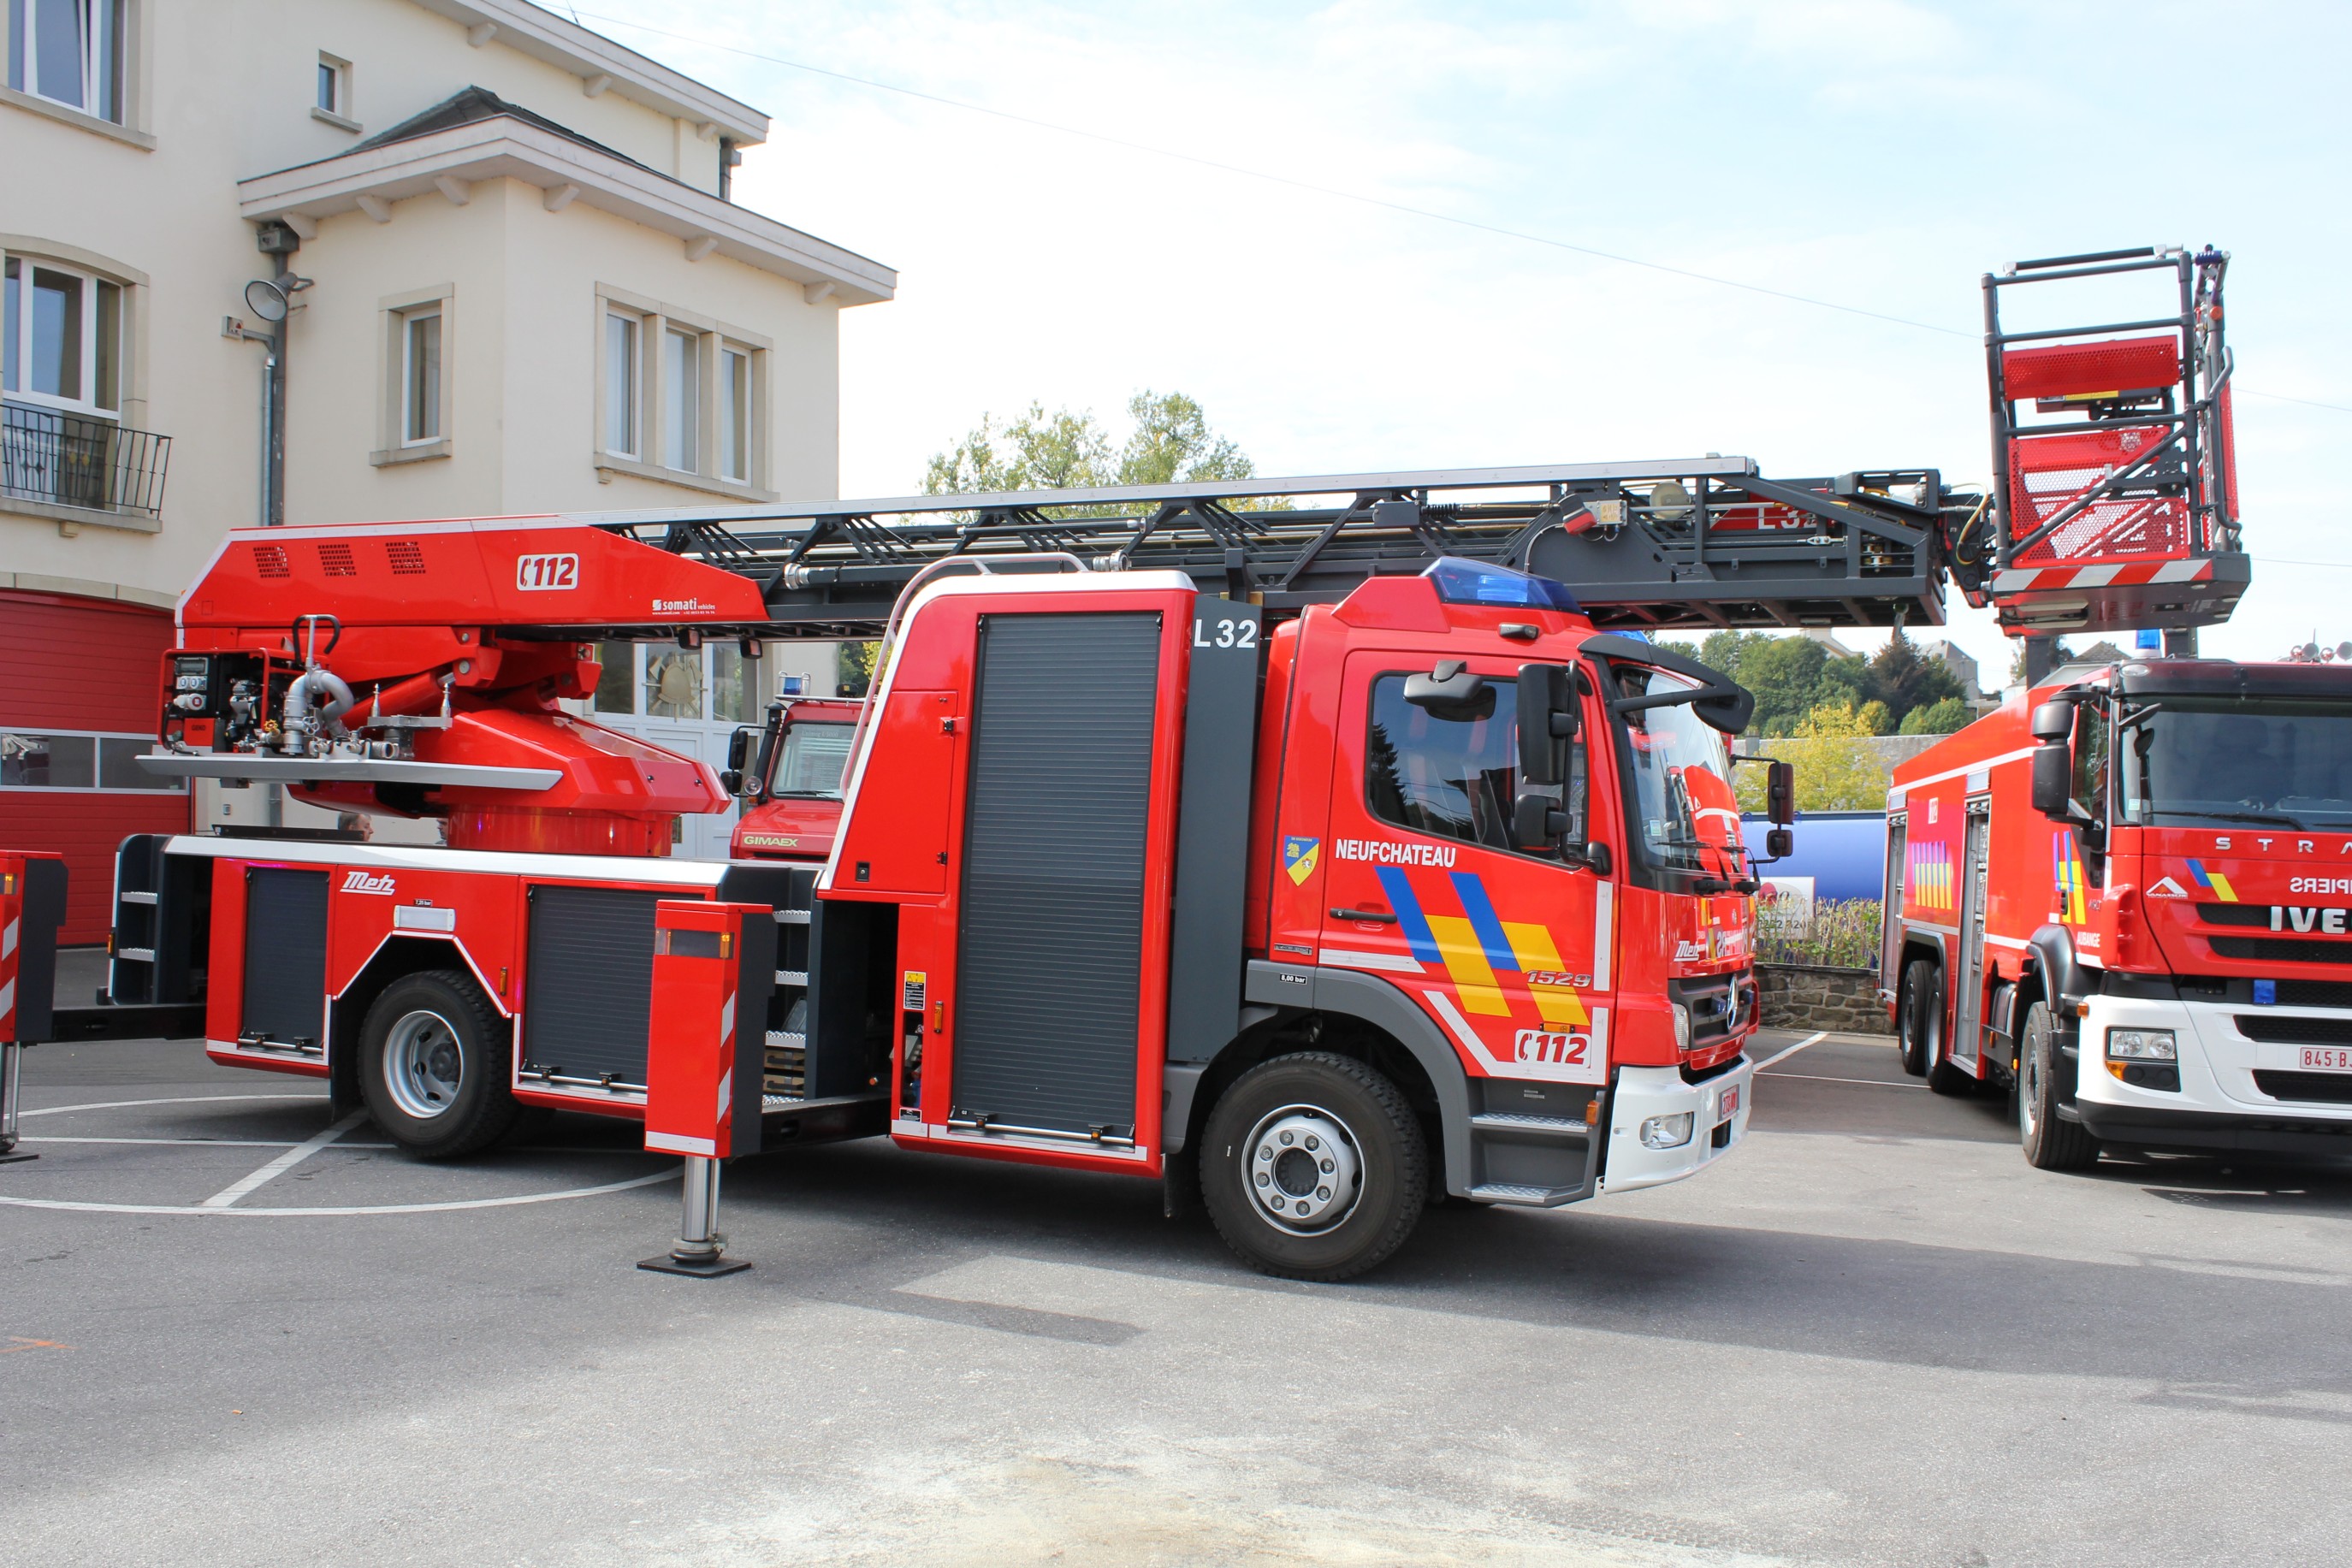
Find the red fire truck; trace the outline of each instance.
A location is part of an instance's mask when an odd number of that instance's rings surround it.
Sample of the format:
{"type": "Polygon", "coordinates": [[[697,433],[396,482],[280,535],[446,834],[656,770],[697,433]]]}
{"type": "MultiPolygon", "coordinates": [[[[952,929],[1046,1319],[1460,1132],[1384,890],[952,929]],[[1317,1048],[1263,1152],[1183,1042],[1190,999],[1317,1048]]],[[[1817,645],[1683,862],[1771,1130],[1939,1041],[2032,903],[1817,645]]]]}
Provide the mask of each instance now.
{"type": "Polygon", "coordinates": [[[2028,640],[2031,690],[1897,769],[1892,781],[1883,974],[1905,1067],[1947,1093],[1986,1081],[2012,1090],[2027,1158],[2043,1169],[2088,1166],[2105,1144],[2286,1153],[2352,1154],[2352,671],[2316,664],[2242,664],[2191,658],[2196,628],[2228,617],[2249,576],[2239,534],[2220,252],[2159,248],[2022,262],[1984,280],[1995,454],[1995,570],[1981,586],[2014,632],[2131,625],[2162,630],[2167,656],[2043,672],[2028,640]],[[2077,329],[2003,329],[2001,292],[2077,278],[2127,283],[2135,273],[2168,278],[2174,314],[2077,329]]]}
{"type": "Polygon", "coordinates": [[[215,834],[131,838],[118,857],[112,972],[105,1006],[50,1009],[46,977],[60,867],[35,854],[0,865],[0,923],[21,936],[0,960],[0,1040],[199,1037],[214,1061],[317,1077],[415,1155],[457,1155],[488,1146],[527,1105],[642,1117],[659,903],[699,899],[773,912],[776,965],[731,997],[758,1030],[761,1145],[882,1134],[907,1147],[1158,1178],[1199,1195],[1238,1253],[1295,1278],[1345,1278],[1389,1256],[1433,1196],[1546,1207],[1687,1176],[1738,1144],[1749,1114],[1750,910],[1723,737],[1747,723],[1748,694],[1640,633],[1645,626],[1936,618],[1952,533],[1980,509],[1923,470],[1774,482],[1740,457],[728,509],[238,530],[183,600],[153,771],[279,784],[320,805],[441,819],[448,848],[215,834]],[[886,662],[854,729],[841,826],[824,865],[667,859],[674,816],[724,808],[728,788],[707,767],[601,727],[583,713],[600,640],[874,636],[886,662]],[[1769,503],[1814,519],[1798,542],[1709,520],[1769,503]]]}
{"type": "Polygon", "coordinates": [[[790,697],[772,703],[761,729],[739,731],[730,768],[721,774],[722,783],[745,801],[730,845],[734,858],[786,860],[820,863],[828,859],[839,821],[852,737],[862,707],[858,702],[790,697]]]}
{"type": "Polygon", "coordinates": [[[1948,1094],[1984,1082],[2011,1088],[2028,1160],[2041,1168],[2085,1168],[2105,1144],[2284,1154],[2352,1154],[2352,667],[2151,658],[2116,665],[2069,667],[1897,769],[1891,797],[1885,964],[1904,1067],[1948,1094]]]}

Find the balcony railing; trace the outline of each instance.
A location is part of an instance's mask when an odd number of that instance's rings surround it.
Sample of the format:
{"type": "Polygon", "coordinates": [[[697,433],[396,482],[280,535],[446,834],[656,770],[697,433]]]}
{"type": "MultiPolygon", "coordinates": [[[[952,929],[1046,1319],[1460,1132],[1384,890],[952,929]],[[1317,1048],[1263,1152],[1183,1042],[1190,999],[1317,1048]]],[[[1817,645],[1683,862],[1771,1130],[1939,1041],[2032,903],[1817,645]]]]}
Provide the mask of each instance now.
{"type": "Polygon", "coordinates": [[[171,438],[104,421],[18,404],[6,404],[0,428],[0,494],[9,498],[152,518],[160,515],[171,438]]]}

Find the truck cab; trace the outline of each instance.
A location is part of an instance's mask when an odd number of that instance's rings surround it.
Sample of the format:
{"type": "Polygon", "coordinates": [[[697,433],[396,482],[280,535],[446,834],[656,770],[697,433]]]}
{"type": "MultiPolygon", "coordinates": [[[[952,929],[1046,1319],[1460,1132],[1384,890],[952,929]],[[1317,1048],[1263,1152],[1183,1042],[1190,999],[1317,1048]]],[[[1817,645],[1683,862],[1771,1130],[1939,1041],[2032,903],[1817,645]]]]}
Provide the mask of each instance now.
{"type": "Polygon", "coordinates": [[[821,863],[829,856],[839,821],[845,777],[860,703],[825,699],[790,698],[774,701],[761,729],[739,729],[734,746],[738,755],[721,779],[745,803],[730,841],[730,857],[821,863]]]}

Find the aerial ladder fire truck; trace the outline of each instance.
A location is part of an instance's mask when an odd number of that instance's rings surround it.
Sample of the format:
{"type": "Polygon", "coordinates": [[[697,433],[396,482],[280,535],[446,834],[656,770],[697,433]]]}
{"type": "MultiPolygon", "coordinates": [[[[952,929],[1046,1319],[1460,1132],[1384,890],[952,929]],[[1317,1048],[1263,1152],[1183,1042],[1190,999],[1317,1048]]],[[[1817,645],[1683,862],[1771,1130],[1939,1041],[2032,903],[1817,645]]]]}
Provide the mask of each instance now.
{"type": "Polygon", "coordinates": [[[2239,535],[2221,253],[2160,249],[2028,262],[1985,282],[2000,547],[1986,589],[2011,630],[2155,628],[2163,646],[2112,664],[2028,665],[2028,680],[2000,708],[1897,768],[1892,786],[1882,976],[1905,1067],[1947,1094],[1990,1083],[2012,1092],[2026,1158],[2039,1168],[2084,1169],[2108,1145],[2283,1155],[2352,1155],[2352,668],[2320,662],[2240,663],[2195,657],[2195,630],[2227,617],[2249,579],[2239,535]],[[2003,332],[1998,298],[2023,285],[2152,272],[2172,282],[2178,315],[2078,329],[2003,332]]]}
{"type": "Polygon", "coordinates": [[[100,1006],[50,1006],[61,864],[34,852],[0,859],[0,1040],[198,1038],[213,1061],[318,1078],[413,1154],[452,1156],[488,1147],[529,1105],[641,1119],[662,1081],[663,966],[689,952],[741,959],[723,995],[732,1153],[878,1134],[911,1148],[1161,1179],[1192,1192],[1252,1264],[1298,1278],[1344,1278],[1387,1257],[1436,1196],[1548,1207],[1693,1175],[1739,1142],[1748,1123],[1755,1009],[1749,889],[1723,738],[1748,723],[1748,694],[1645,633],[1660,628],[1937,622],[1956,531],[1982,509],[1925,470],[1769,480],[1744,457],[667,511],[234,531],[182,601],[151,768],[163,775],[278,783],[310,803],[440,821],[447,847],[222,833],[133,837],[119,853],[110,981],[100,1006]],[[739,752],[729,777],[586,717],[602,641],[881,637],[887,653],[854,726],[839,829],[823,864],[669,858],[675,817],[723,810],[775,760],[739,752]]]}

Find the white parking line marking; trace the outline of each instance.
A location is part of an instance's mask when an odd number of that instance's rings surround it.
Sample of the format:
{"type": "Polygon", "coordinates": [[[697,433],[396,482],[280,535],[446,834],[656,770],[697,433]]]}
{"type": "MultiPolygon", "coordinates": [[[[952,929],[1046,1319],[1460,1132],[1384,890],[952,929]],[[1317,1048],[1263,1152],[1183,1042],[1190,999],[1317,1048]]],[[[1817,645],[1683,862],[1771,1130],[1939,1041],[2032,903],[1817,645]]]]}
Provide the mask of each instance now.
{"type": "MultiPolygon", "coordinates": [[[[24,1143],[74,1145],[195,1146],[200,1147],[289,1149],[297,1145],[287,1140],[245,1140],[205,1138],[171,1138],[44,1135],[24,1137],[24,1143]]],[[[386,1143],[344,1143],[336,1145],[343,1148],[381,1151],[394,1149],[396,1145],[386,1143]]]]}
{"type": "Polygon", "coordinates": [[[330,1145],[346,1132],[368,1118],[366,1112],[352,1113],[322,1132],[287,1151],[260,1168],[204,1201],[202,1207],[209,1208],[229,1208],[245,1197],[330,1145]]]}
{"type": "Polygon", "coordinates": [[[1767,1068],[1825,1039],[1828,1031],[1820,1030],[1777,1053],[1758,1065],[1757,1071],[1760,1072],[1767,1068]]]}
{"type": "Polygon", "coordinates": [[[1923,1084],[1875,1080],[1869,1080],[1786,1072],[1775,1072],[1772,1076],[1819,1082],[1827,1082],[1880,1087],[1923,1091],[1927,1087],[1923,1084]]]}
{"type": "Polygon", "coordinates": [[[328,1097],[322,1094],[226,1094],[162,1098],[121,1102],[87,1103],[25,1110],[20,1113],[20,1118],[68,1113],[78,1112],[157,1105],[223,1102],[324,1102],[328,1097]]]}
{"type": "Polygon", "coordinates": [[[0,1195],[0,1205],[65,1211],[144,1215],[208,1215],[269,1218],[348,1217],[440,1212],[530,1205],[601,1195],[677,1179],[682,1166],[675,1166],[653,1175],[595,1186],[512,1197],[397,1205],[257,1208],[149,1205],[26,1198],[0,1195]]]}

